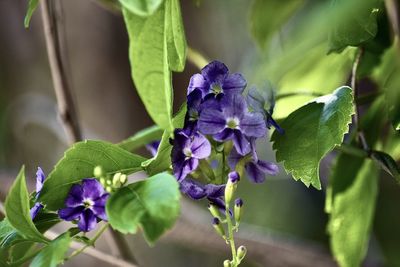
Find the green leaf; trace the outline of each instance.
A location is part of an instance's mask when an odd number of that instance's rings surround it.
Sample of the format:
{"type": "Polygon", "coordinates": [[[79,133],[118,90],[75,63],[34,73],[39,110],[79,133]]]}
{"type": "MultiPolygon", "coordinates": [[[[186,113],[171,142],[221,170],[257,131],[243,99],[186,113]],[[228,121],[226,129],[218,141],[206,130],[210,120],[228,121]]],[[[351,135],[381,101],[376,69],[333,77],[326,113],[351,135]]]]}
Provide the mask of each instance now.
{"type": "Polygon", "coordinates": [[[182,19],[179,0],[166,0],[165,7],[166,42],[167,42],[168,61],[170,69],[174,71],[180,72],[184,70],[186,59],[186,47],[187,47],[183,24],[182,19]]]}
{"type": "MultiPolygon", "coordinates": [[[[147,174],[151,176],[169,169],[171,165],[171,154],[172,146],[169,139],[173,137],[170,132],[166,130],[163,134],[161,140],[157,153],[154,157],[142,163],[142,167],[146,170],[147,174]]],[[[185,116],[186,112],[186,105],[183,105],[173,119],[173,124],[174,128],[182,128],[183,126],[185,116]]]]}
{"type": "Polygon", "coordinates": [[[173,130],[172,123],[172,103],[173,95],[171,83],[171,74],[169,69],[165,28],[165,7],[163,4],[154,14],[146,18],[140,17],[132,13],[126,8],[122,10],[130,41],[129,54],[132,72],[132,77],[139,95],[152,119],[163,129],[173,130]]]}
{"type": "Polygon", "coordinates": [[[133,173],[141,170],[141,164],[145,159],[142,157],[131,153],[113,144],[107,142],[90,140],[86,140],[75,144],[70,149],[66,151],[64,156],[57,164],[54,169],[49,175],[44,184],[39,200],[43,202],[49,210],[58,210],[64,206],[64,201],[71,187],[74,183],[78,183],[84,178],[88,178],[93,177],[93,171],[96,166],[101,166],[105,172],[110,173],[121,172],[127,174],[133,173]]]}
{"type": "Polygon", "coordinates": [[[4,220],[0,222],[0,248],[7,248],[11,246],[16,243],[24,241],[25,240],[27,240],[17,232],[14,227],[13,228],[7,219],[6,217],[4,220]]]}
{"type": "Polygon", "coordinates": [[[38,6],[39,2],[39,0],[29,0],[29,3],[27,13],[24,20],[24,24],[25,28],[28,28],[30,23],[31,18],[34,12],[38,6]]]}
{"type": "Polygon", "coordinates": [[[155,242],[166,230],[171,228],[175,222],[179,214],[180,207],[179,202],[180,195],[178,183],[174,177],[167,173],[160,173],[145,180],[134,183],[120,189],[112,195],[107,202],[106,206],[106,210],[109,222],[113,228],[123,233],[136,233],[139,226],[143,229],[147,241],[151,244],[155,242]]]}
{"type": "Polygon", "coordinates": [[[159,126],[155,125],[150,127],[149,127],[142,130],[138,132],[134,135],[123,141],[118,144],[118,146],[124,149],[129,151],[133,151],[143,146],[152,142],[153,141],[160,140],[162,136],[163,132],[163,131],[159,126]]]}
{"type": "Polygon", "coordinates": [[[163,0],[119,0],[123,7],[127,9],[134,14],[141,16],[149,16],[153,14],[159,7],[162,4],[163,0]]]}
{"type": "Polygon", "coordinates": [[[32,221],[30,216],[29,195],[26,184],[24,171],[24,167],[22,167],[19,173],[8,194],[7,198],[5,202],[5,207],[7,218],[9,222],[19,233],[28,238],[35,241],[40,242],[47,242],[47,240],[37,229],[32,221]]]}
{"type": "Polygon", "coordinates": [[[371,158],[378,163],[381,168],[393,177],[399,182],[400,182],[400,169],[395,160],[388,154],[384,152],[380,151],[371,151],[371,158]]]}
{"type": "Polygon", "coordinates": [[[347,155],[342,155],[338,160],[332,176],[333,182],[338,181],[338,186],[332,186],[336,189],[333,195],[330,211],[331,213],[328,226],[328,231],[331,237],[331,249],[335,258],[341,267],[359,267],[366,254],[372,223],[375,208],[378,180],[378,170],[373,162],[369,160],[358,159],[347,155]]]}
{"type": "Polygon", "coordinates": [[[343,11],[340,17],[336,17],[332,22],[333,28],[329,35],[329,52],[340,52],[348,46],[358,46],[374,38],[377,33],[377,16],[380,8],[382,9],[380,0],[359,0],[355,1],[337,0],[333,0],[333,8],[337,8],[338,5],[343,11]]]}
{"type": "Polygon", "coordinates": [[[71,238],[68,232],[66,232],[54,240],[47,246],[35,257],[29,267],[55,267],[62,263],[67,252],[71,241],[71,238]]]}
{"type": "Polygon", "coordinates": [[[348,132],[348,125],[351,121],[351,116],[353,113],[353,99],[351,87],[340,87],[331,94],[317,98],[312,102],[300,108],[289,115],[289,117],[282,122],[281,127],[285,130],[285,134],[281,135],[275,131],[270,139],[274,142],[273,147],[276,151],[276,157],[278,162],[283,161],[286,171],[292,174],[295,180],[301,180],[306,186],[313,185],[316,189],[321,189],[319,174],[319,162],[324,156],[336,146],[341,144],[343,139],[344,134],[348,132]]]}
{"type": "Polygon", "coordinates": [[[283,24],[304,4],[304,0],[291,0],[287,1],[273,0],[255,0],[252,5],[249,17],[250,25],[250,29],[253,36],[256,41],[261,48],[265,48],[274,33],[278,31],[283,24]]]}

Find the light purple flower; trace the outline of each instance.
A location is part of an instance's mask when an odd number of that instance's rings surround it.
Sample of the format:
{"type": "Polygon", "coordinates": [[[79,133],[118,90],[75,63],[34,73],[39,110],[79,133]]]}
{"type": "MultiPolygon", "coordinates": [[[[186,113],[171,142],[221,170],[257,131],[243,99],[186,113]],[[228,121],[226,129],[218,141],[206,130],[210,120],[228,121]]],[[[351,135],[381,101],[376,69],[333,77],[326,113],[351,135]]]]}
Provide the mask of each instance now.
{"type": "Polygon", "coordinates": [[[196,89],[200,90],[202,94],[202,98],[210,94],[216,95],[223,94],[238,94],[242,93],[246,85],[246,81],[241,74],[238,73],[230,74],[228,69],[225,64],[218,61],[213,61],[207,65],[202,69],[201,74],[196,74],[191,77],[188,88],[188,95],[196,89]]]}
{"type": "Polygon", "coordinates": [[[218,109],[210,107],[203,110],[198,123],[198,127],[200,132],[206,135],[212,135],[215,140],[220,142],[224,142],[228,140],[232,140],[235,147],[239,154],[244,155],[250,152],[250,145],[248,138],[256,137],[255,138],[266,136],[266,127],[262,113],[249,113],[245,99],[239,94],[225,95],[220,102],[220,108],[218,109]]]}
{"type": "Polygon", "coordinates": [[[173,167],[173,172],[178,181],[182,181],[186,176],[195,170],[198,166],[200,159],[204,159],[210,156],[211,152],[211,145],[209,141],[202,134],[198,133],[194,133],[190,136],[185,130],[177,129],[175,132],[175,137],[173,141],[173,146],[171,154],[172,163],[173,167]]]}
{"type": "MultiPolygon", "coordinates": [[[[267,174],[272,175],[276,175],[279,171],[278,166],[274,163],[262,160],[258,158],[255,148],[252,148],[252,159],[245,164],[245,169],[247,176],[249,180],[255,183],[261,183],[265,181],[267,174]]],[[[228,158],[228,161],[230,168],[235,169],[237,163],[244,157],[238,153],[236,149],[232,149],[232,150],[228,158]]],[[[254,147],[253,145],[252,143],[252,147],[254,147]]],[[[253,139],[252,142],[253,144],[253,139]]]]}
{"type": "MultiPolygon", "coordinates": [[[[37,200],[40,194],[43,187],[44,182],[46,178],[46,177],[43,171],[39,166],[38,169],[36,173],[36,194],[35,199],[37,200]]],[[[32,221],[43,208],[44,207],[41,203],[37,202],[36,202],[32,208],[30,210],[30,215],[32,219],[32,221]]]]}
{"type": "Polygon", "coordinates": [[[105,209],[106,202],[110,194],[106,192],[100,182],[93,178],[82,179],[82,184],[76,184],[72,186],[68,195],[65,201],[65,208],[59,210],[58,213],[61,219],[68,221],[77,220],[79,229],[84,232],[89,232],[95,228],[98,220],[107,220],[105,209]]]}

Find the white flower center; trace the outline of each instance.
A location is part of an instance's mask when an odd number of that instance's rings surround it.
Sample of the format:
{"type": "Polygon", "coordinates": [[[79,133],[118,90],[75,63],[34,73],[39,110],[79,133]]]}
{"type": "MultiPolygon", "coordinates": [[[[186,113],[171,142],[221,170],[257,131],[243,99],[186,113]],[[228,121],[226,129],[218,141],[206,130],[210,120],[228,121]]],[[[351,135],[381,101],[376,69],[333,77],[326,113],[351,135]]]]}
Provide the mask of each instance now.
{"type": "Polygon", "coordinates": [[[226,121],[226,127],[232,129],[239,129],[239,119],[236,117],[231,117],[233,118],[228,118],[226,121]]]}

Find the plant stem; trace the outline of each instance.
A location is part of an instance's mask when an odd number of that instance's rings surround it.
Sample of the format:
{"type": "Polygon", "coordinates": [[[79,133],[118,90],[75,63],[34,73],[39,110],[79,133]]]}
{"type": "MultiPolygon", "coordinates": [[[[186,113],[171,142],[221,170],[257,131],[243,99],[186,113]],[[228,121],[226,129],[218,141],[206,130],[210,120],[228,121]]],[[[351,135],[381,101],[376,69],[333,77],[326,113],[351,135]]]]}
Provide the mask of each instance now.
{"type": "MultiPolygon", "coordinates": [[[[353,64],[351,79],[351,86],[354,91],[354,99],[358,99],[358,95],[357,76],[357,72],[360,61],[363,54],[363,50],[364,49],[360,48],[356,56],[355,60],[353,64]]],[[[354,102],[354,106],[355,104],[356,110],[354,116],[354,124],[355,124],[358,137],[359,141],[361,144],[363,149],[368,152],[370,150],[368,145],[364,134],[360,127],[359,117],[360,111],[359,106],[355,100],[354,102]]]]}
{"type": "Polygon", "coordinates": [[[202,68],[210,62],[207,58],[204,57],[201,53],[190,47],[187,47],[187,60],[197,67],[197,68],[201,70],[202,68]]]}
{"type": "Polygon", "coordinates": [[[292,92],[277,94],[275,98],[276,102],[277,101],[281,99],[290,97],[299,96],[310,96],[319,97],[323,95],[324,94],[313,92],[302,91],[298,91],[296,92],[292,92]]]}
{"type": "Polygon", "coordinates": [[[232,267],[237,267],[238,265],[237,261],[236,246],[235,248],[234,234],[232,220],[229,211],[229,203],[225,203],[226,207],[225,213],[228,230],[228,238],[227,240],[230,245],[232,256],[232,267]]]}

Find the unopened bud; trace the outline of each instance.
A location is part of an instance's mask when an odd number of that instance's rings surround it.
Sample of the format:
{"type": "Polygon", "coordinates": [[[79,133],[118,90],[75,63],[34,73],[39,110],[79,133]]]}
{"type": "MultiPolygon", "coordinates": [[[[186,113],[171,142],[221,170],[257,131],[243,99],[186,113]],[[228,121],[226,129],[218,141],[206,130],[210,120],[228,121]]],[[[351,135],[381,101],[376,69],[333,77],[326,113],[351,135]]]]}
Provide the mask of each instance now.
{"type": "Polygon", "coordinates": [[[103,177],[101,177],[100,180],[100,182],[103,186],[104,188],[106,185],[106,179],[103,177]]]}
{"type": "Polygon", "coordinates": [[[107,179],[106,181],[106,185],[111,185],[112,183],[111,179],[107,179]]]}
{"type": "Polygon", "coordinates": [[[127,181],[127,175],[126,174],[122,174],[120,178],[120,182],[123,186],[127,181]]]}
{"type": "Polygon", "coordinates": [[[231,267],[232,265],[230,261],[229,260],[225,260],[223,264],[224,267],[231,267]]]}
{"type": "Polygon", "coordinates": [[[111,186],[106,186],[105,190],[110,193],[113,191],[111,186]]]}
{"type": "Polygon", "coordinates": [[[231,201],[235,191],[236,191],[238,181],[240,180],[240,175],[235,171],[228,173],[228,181],[225,188],[225,203],[227,204],[231,201]]]}
{"type": "Polygon", "coordinates": [[[115,174],[114,175],[112,181],[113,186],[116,187],[120,187],[121,183],[120,182],[120,178],[122,174],[119,172],[115,174]]]}
{"type": "Polygon", "coordinates": [[[242,245],[243,246],[240,246],[237,250],[237,257],[239,261],[243,260],[243,259],[245,256],[247,252],[247,251],[246,247],[242,245]]]}
{"type": "Polygon", "coordinates": [[[240,222],[242,212],[243,200],[241,198],[237,198],[235,201],[234,212],[234,218],[237,224],[240,222]]]}
{"type": "Polygon", "coordinates": [[[221,237],[225,238],[225,231],[222,225],[221,224],[220,220],[217,218],[213,218],[212,222],[213,226],[216,231],[221,237]]]}
{"type": "Polygon", "coordinates": [[[94,172],[93,172],[95,177],[99,178],[104,176],[105,174],[102,167],[101,166],[97,166],[94,168],[94,172]]]}
{"type": "Polygon", "coordinates": [[[210,203],[208,206],[208,208],[213,217],[220,219],[220,213],[218,207],[215,205],[210,203]]]}

